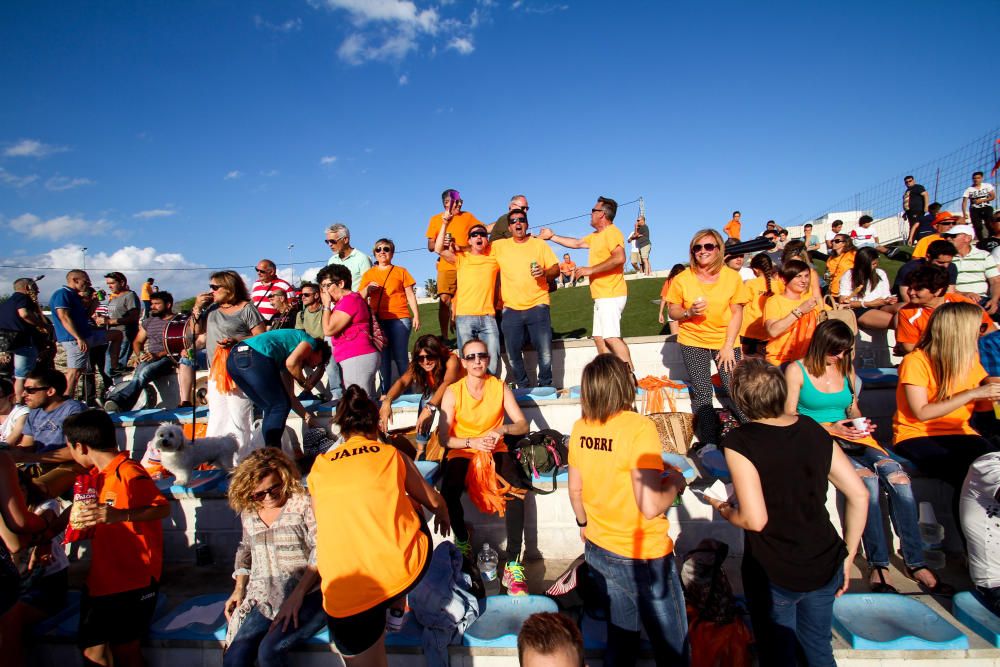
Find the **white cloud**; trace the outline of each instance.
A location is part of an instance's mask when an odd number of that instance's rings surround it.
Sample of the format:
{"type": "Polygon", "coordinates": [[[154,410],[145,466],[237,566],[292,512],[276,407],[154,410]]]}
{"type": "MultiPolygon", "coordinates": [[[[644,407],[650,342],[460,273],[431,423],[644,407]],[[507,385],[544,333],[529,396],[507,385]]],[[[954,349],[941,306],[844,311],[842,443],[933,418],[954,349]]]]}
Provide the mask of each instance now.
{"type": "Polygon", "coordinates": [[[173,216],[178,212],[172,209],[151,209],[138,212],[131,217],[146,220],[150,219],[173,216]]]}
{"type": "Polygon", "coordinates": [[[404,86],[408,85],[409,81],[408,77],[405,73],[399,77],[398,82],[399,86],[404,86]]]}
{"type": "Polygon", "coordinates": [[[21,188],[32,183],[38,179],[37,175],[18,176],[8,171],[2,167],[0,167],[0,183],[15,188],[21,188]]]}
{"type": "Polygon", "coordinates": [[[322,165],[328,165],[332,164],[336,162],[338,158],[334,155],[322,156],[319,162],[322,165]]]}
{"type": "Polygon", "coordinates": [[[47,239],[56,241],[75,236],[89,235],[90,236],[106,234],[112,230],[115,225],[106,219],[87,220],[79,216],[73,216],[65,215],[43,220],[38,216],[30,213],[26,213],[9,220],[7,224],[11,230],[30,239],[47,239]]]}
{"type": "Polygon", "coordinates": [[[452,49],[463,55],[467,55],[473,52],[475,48],[471,40],[466,37],[453,37],[447,46],[448,49],[452,49]]]}
{"type": "Polygon", "coordinates": [[[37,140],[31,139],[21,139],[16,143],[7,147],[4,151],[4,155],[8,157],[44,157],[51,154],[68,151],[69,147],[45,144],[37,140]]]}
{"type": "Polygon", "coordinates": [[[285,34],[301,30],[303,21],[299,18],[292,18],[280,23],[273,23],[266,20],[257,14],[254,18],[254,23],[257,28],[285,34]]]}
{"type": "Polygon", "coordinates": [[[95,184],[93,180],[81,177],[75,178],[57,175],[46,180],[45,185],[46,189],[57,192],[68,190],[83,186],[95,184]]]}
{"type": "Polygon", "coordinates": [[[224,176],[224,180],[235,180],[240,178],[244,175],[241,171],[237,170],[231,170],[224,176]]]}
{"type": "Polygon", "coordinates": [[[262,170],[259,172],[261,176],[271,178],[269,177],[274,177],[278,175],[279,171],[275,169],[271,169],[267,170],[262,170]]]}
{"type": "Polygon", "coordinates": [[[350,14],[353,22],[358,25],[362,25],[373,22],[380,22],[415,27],[427,32],[433,32],[438,21],[438,12],[433,8],[419,10],[414,2],[407,0],[314,0],[313,5],[321,5],[333,10],[345,10],[350,14]]]}

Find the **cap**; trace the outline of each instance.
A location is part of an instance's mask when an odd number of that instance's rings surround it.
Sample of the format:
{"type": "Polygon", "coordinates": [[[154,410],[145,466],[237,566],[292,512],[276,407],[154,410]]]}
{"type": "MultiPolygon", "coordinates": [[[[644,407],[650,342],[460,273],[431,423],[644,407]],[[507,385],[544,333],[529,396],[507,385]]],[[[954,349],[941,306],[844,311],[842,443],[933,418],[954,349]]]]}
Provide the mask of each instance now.
{"type": "Polygon", "coordinates": [[[954,221],[959,219],[959,216],[954,215],[947,211],[940,211],[935,217],[932,224],[937,224],[943,221],[954,221]]]}
{"type": "Polygon", "coordinates": [[[974,228],[970,225],[964,224],[960,224],[952,227],[947,233],[950,235],[967,234],[971,236],[975,236],[975,232],[974,228]]]}

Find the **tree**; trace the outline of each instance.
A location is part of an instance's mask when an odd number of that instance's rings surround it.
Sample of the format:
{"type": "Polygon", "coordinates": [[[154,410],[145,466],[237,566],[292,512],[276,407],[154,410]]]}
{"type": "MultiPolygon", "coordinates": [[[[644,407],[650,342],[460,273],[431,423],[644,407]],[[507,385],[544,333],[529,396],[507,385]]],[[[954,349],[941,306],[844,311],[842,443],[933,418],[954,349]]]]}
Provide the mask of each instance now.
{"type": "Polygon", "coordinates": [[[430,298],[437,298],[437,285],[436,280],[432,278],[428,278],[425,282],[424,288],[426,295],[430,298]]]}

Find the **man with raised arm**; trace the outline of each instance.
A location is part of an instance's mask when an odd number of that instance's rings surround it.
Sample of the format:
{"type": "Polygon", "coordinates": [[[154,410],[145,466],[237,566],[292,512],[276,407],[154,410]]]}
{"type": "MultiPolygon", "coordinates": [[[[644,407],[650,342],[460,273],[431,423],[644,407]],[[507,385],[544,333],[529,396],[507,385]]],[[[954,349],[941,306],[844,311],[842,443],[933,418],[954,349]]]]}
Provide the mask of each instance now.
{"type": "Polygon", "coordinates": [[[550,229],[544,228],[538,233],[541,240],[550,240],[572,249],[589,248],[589,266],[576,268],[576,277],[590,277],[590,289],[594,303],[592,336],[599,353],[612,352],[632,368],[630,352],[621,334],[620,320],[627,301],[627,288],[624,278],[625,255],[623,234],[613,223],[618,207],[616,200],[599,196],[591,212],[591,225],[596,231],[580,239],[555,235],[550,229]]]}

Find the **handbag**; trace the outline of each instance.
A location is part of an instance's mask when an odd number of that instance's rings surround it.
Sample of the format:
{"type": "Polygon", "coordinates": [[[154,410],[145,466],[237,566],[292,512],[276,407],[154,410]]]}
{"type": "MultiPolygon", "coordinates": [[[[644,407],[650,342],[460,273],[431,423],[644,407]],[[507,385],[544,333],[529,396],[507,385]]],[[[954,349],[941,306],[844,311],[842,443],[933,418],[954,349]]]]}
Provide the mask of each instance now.
{"type": "Polygon", "coordinates": [[[660,412],[647,415],[654,423],[660,440],[663,452],[684,455],[688,454],[694,435],[694,414],[686,412],[660,412]]]}
{"type": "Polygon", "coordinates": [[[833,319],[842,321],[848,325],[855,337],[858,332],[857,318],[853,310],[835,302],[832,295],[827,295],[824,298],[824,304],[829,306],[829,309],[824,309],[818,313],[817,319],[819,323],[833,319]]]}
{"type": "Polygon", "coordinates": [[[388,279],[396,267],[394,265],[388,273],[380,289],[378,301],[374,309],[369,308],[370,314],[370,335],[373,346],[380,352],[387,346],[387,338],[378,321],[377,315],[388,279]]]}

